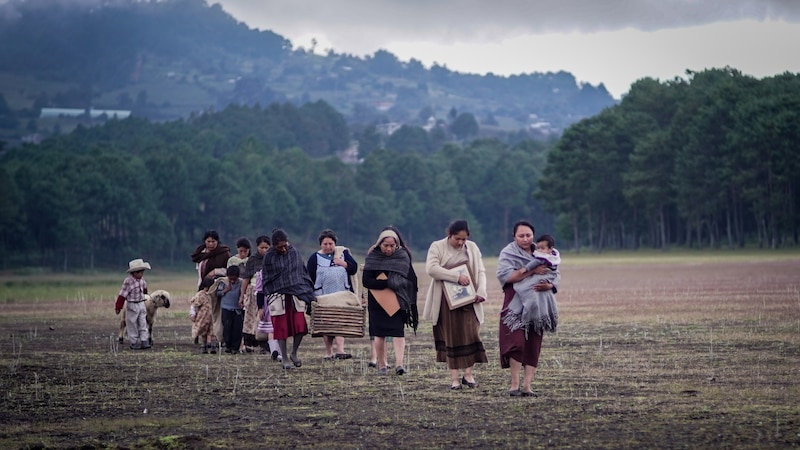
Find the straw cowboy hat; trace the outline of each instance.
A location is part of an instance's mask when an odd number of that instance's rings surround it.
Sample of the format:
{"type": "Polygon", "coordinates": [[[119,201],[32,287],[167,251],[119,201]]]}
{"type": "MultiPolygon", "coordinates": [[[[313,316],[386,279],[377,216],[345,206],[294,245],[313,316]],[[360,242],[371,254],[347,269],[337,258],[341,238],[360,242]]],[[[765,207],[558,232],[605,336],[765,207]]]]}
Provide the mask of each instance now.
{"type": "Polygon", "coordinates": [[[143,261],[143,259],[135,259],[129,262],[129,268],[126,273],[138,272],[137,271],[148,269],[152,269],[149,263],[143,261]]]}

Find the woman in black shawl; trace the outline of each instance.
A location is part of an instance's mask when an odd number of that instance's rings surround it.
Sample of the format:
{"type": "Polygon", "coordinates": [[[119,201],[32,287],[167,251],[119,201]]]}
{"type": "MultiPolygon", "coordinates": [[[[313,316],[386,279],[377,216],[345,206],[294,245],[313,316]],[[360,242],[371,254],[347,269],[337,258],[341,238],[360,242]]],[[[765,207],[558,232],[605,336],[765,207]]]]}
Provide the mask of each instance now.
{"type": "MultiPolygon", "coordinates": [[[[368,289],[369,334],[375,338],[378,362],[386,361],[386,337],[392,336],[396,360],[395,371],[398,376],[404,374],[404,326],[409,325],[416,331],[418,320],[416,301],[418,287],[416,274],[411,263],[411,256],[395,227],[386,227],[380,234],[376,242],[370,249],[366,257],[363,273],[363,286],[368,289]],[[385,289],[393,292],[400,309],[390,315],[375,297],[373,290],[381,291],[385,289]]],[[[378,367],[378,374],[387,374],[388,370],[387,366],[378,367]]]]}
{"type": "Polygon", "coordinates": [[[258,308],[262,308],[266,299],[274,329],[274,337],[278,342],[283,368],[288,369],[302,365],[297,353],[303,337],[309,332],[304,313],[315,299],[312,282],[303,259],[298,250],[289,244],[287,235],[281,228],[273,231],[271,240],[273,245],[264,255],[262,272],[264,300],[259,300],[258,308]],[[293,336],[293,347],[291,353],[287,359],[287,338],[293,336]]]}

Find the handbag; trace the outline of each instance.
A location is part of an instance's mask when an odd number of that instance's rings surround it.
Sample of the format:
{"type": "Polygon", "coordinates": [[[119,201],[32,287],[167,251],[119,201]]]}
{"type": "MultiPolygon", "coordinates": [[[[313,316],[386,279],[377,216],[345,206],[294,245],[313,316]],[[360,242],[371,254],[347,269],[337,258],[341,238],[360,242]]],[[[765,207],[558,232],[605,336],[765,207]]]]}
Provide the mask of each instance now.
{"type": "Polygon", "coordinates": [[[286,314],[285,303],[283,294],[273,294],[268,297],[267,301],[268,307],[268,312],[270,316],[280,316],[286,314]]]}
{"type": "Polygon", "coordinates": [[[255,338],[258,341],[269,341],[269,334],[274,332],[274,328],[272,324],[269,309],[264,309],[259,311],[259,319],[258,324],[256,329],[255,338]]]}

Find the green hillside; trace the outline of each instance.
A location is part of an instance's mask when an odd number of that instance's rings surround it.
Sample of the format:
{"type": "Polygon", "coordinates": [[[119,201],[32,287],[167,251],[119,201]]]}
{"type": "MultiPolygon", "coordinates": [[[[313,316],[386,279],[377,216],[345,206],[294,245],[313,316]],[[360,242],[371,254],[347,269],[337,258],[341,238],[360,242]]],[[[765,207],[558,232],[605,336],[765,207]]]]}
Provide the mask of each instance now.
{"type": "Polygon", "coordinates": [[[258,31],[241,24],[217,6],[209,6],[202,0],[170,0],[158,2],[118,1],[91,8],[52,0],[32,2],[13,0],[0,5],[0,92],[8,106],[8,112],[0,111],[0,138],[13,146],[24,136],[35,132],[45,136],[69,130],[69,121],[56,125],[39,119],[42,107],[72,108],[121,109],[152,120],[173,120],[211,109],[219,110],[232,103],[250,105],[289,101],[299,105],[311,101],[324,100],[342,113],[355,130],[375,123],[398,122],[423,126],[430,117],[441,121],[453,110],[472,113],[486,131],[522,132],[533,138],[556,135],[573,122],[595,114],[615,102],[603,86],[579,85],[570,73],[537,73],[506,77],[461,74],[437,65],[427,70],[418,60],[400,61],[395,55],[381,50],[365,59],[332,52],[323,57],[292,48],[292,42],[270,31],[258,31]]]}

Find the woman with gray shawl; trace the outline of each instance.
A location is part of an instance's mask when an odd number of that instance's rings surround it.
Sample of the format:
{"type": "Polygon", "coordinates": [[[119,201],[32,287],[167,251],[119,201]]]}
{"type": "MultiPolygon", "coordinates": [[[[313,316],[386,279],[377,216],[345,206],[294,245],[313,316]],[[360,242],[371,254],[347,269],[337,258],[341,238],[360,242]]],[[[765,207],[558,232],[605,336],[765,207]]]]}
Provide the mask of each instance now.
{"type": "Polygon", "coordinates": [[[263,291],[274,329],[274,337],[278,342],[283,368],[301,367],[302,363],[297,354],[302,338],[309,332],[304,313],[309,305],[316,299],[313,293],[313,284],[307,270],[305,262],[298,250],[289,244],[287,234],[282,229],[275,229],[272,234],[271,240],[273,245],[264,255],[262,269],[263,291]],[[287,359],[287,337],[293,337],[293,347],[291,353],[287,359]]]}
{"type": "MultiPolygon", "coordinates": [[[[404,364],[404,326],[409,325],[416,331],[418,320],[416,301],[418,287],[416,274],[411,263],[411,254],[405,246],[397,230],[392,227],[386,227],[380,234],[375,244],[370,248],[366,257],[363,272],[363,286],[368,289],[369,334],[375,337],[375,343],[378,355],[378,362],[386,361],[386,337],[392,336],[396,361],[395,369],[396,375],[403,375],[405,371],[404,364]],[[400,309],[389,314],[374,295],[373,291],[382,291],[387,289],[395,294],[400,309]]],[[[387,374],[389,369],[385,366],[378,368],[378,374],[387,374]]]]}
{"type": "Polygon", "coordinates": [[[534,257],[533,253],[535,249],[534,240],[535,229],[531,223],[526,221],[518,221],[513,228],[514,241],[503,248],[499,256],[497,270],[497,277],[503,287],[504,301],[500,319],[499,341],[501,368],[511,368],[511,383],[508,395],[528,397],[535,395],[531,387],[538,363],[544,331],[556,331],[558,316],[554,295],[561,277],[544,278],[550,271],[542,261],[534,257]],[[524,365],[524,375],[521,388],[519,376],[524,365]],[[536,279],[530,277],[543,277],[536,279]]]}

